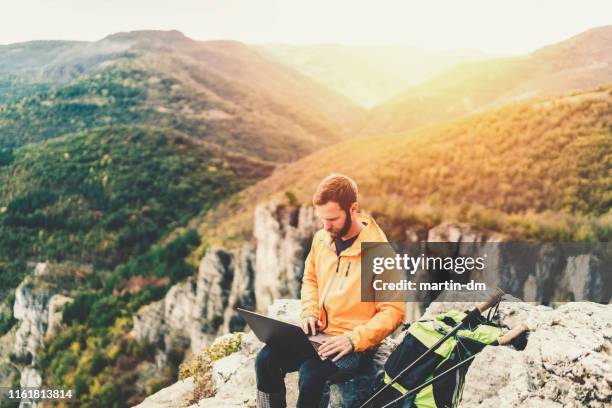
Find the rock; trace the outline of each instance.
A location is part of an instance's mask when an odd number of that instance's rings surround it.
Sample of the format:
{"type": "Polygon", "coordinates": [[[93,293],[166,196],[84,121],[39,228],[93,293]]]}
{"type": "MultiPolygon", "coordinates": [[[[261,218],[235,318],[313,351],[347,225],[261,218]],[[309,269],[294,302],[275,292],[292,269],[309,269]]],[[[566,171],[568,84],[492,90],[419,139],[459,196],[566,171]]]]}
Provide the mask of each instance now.
{"type": "MultiPolygon", "coordinates": [[[[254,366],[256,354],[264,346],[251,332],[243,335],[241,349],[237,352],[229,356],[215,362],[213,366],[213,376],[217,390],[214,397],[203,399],[191,407],[234,407],[255,406],[255,391],[256,387],[254,366]]],[[[288,406],[294,406],[296,399],[294,389],[288,388],[288,406]]],[[[230,334],[231,337],[236,334],[230,334]]]]}
{"type": "Polygon", "coordinates": [[[218,248],[210,248],[202,259],[197,275],[174,285],[162,300],[144,306],[133,316],[133,328],[131,333],[138,341],[145,341],[156,346],[160,369],[164,367],[170,350],[187,350],[188,355],[200,352],[204,346],[208,345],[218,336],[230,331],[244,328],[244,323],[238,324],[235,314],[235,307],[254,308],[253,289],[252,249],[246,245],[243,249],[228,252],[218,248]]]}
{"type": "MultiPolygon", "coordinates": [[[[589,303],[569,303],[556,309],[514,301],[503,301],[499,310],[503,324],[513,327],[523,321],[532,329],[526,350],[518,351],[509,346],[488,346],[476,357],[467,374],[460,408],[489,407],[493,406],[506,407],[601,407],[611,405],[612,358],[609,352],[612,338],[612,306],[589,303]]],[[[255,388],[254,363],[255,355],[262,345],[251,332],[243,336],[243,346],[241,350],[216,362],[213,369],[217,392],[214,397],[202,400],[191,407],[236,407],[255,406],[255,388]]],[[[340,384],[332,384],[329,390],[329,407],[354,407],[369,394],[373,383],[373,376],[402,337],[401,335],[394,338],[387,338],[376,354],[374,364],[365,372],[355,378],[340,384]]],[[[300,303],[296,300],[281,300],[273,303],[270,309],[272,316],[289,320],[296,319],[300,303]]],[[[468,305],[438,302],[429,307],[423,318],[446,310],[468,305]]],[[[288,406],[294,406],[296,398],[296,373],[287,376],[288,406]]]]}
{"type": "Polygon", "coordinates": [[[20,387],[40,387],[42,384],[42,378],[39,372],[33,368],[29,367],[25,367],[22,371],[21,374],[20,387]]]}
{"type": "Polygon", "coordinates": [[[14,384],[16,385],[20,383],[20,378],[21,374],[19,368],[10,362],[10,355],[13,351],[15,340],[15,334],[17,327],[13,326],[9,331],[2,336],[0,336],[0,385],[5,386],[10,386],[14,384]]]}
{"type": "MultiPolygon", "coordinates": [[[[26,367],[21,370],[20,386],[21,388],[30,387],[37,388],[41,387],[42,383],[42,378],[39,372],[35,368],[31,367],[26,367]]],[[[20,401],[19,408],[36,408],[41,405],[35,401],[20,401]]]]}
{"type": "Polygon", "coordinates": [[[520,321],[526,322],[531,329],[527,347],[523,352],[507,347],[488,347],[476,357],[467,374],[461,408],[498,406],[503,407],[533,406],[544,407],[598,407],[609,406],[612,401],[612,358],[610,351],[612,336],[612,315],[610,306],[584,302],[567,304],[555,309],[542,306],[533,306],[504,301],[499,309],[503,322],[511,322],[513,327],[520,321]]]}
{"type": "Polygon", "coordinates": [[[140,341],[145,341],[152,344],[156,344],[163,336],[164,303],[162,300],[157,302],[153,302],[140,308],[133,318],[133,328],[130,334],[140,341]]]}
{"type": "Polygon", "coordinates": [[[15,339],[14,354],[20,358],[26,357],[28,354],[34,358],[36,354],[36,350],[43,342],[45,334],[47,330],[49,315],[49,301],[52,295],[46,288],[39,287],[35,284],[36,278],[43,274],[47,264],[43,263],[39,263],[36,267],[33,276],[27,276],[16,289],[13,309],[14,317],[19,321],[15,339]]]}
{"type": "Polygon", "coordinates": [[[36,360],[36,349],[41,346],[46,336],[53,336],[62,325],[62,309],[64,305],[73,301],[73,299],[58,293],[59,289],[46,283],[52,267],[46,263],[38,263],[34,269],[34,274],[25,277],[16,290],[13,311],[14,316],[18,321],[18,327],[15,334],[14,353],[16,357],[23,358],[32,355],[32,365],[36,360]]]}
{"type": "Polygon", "coordinates": [[[329,399],[328,408],[358,407],[360,403],[362,403],[371,395],[373,386],[376,382],[378,373],[382,370],[385,362],[397,344],[391,338],[387,338],[380,345],[373,356],[372,361],[353,378],[343,382],[331,384],[329,391],[329,399]]]}
{"type": "Polygon", "coordinates": [[[158,392],[146,398],[143,402],[136,406],[142,408],[179,408],[187,406],[188,402],[191,398],[193,393],[194,387],[193,379],[191,377],[184,380],[181,380],[162,390],[165,392],[158,392]]]}
{"type": "MultiPolygon", "coordinates": [[[[454,224],[444,223],[427,230],[427,242],[440,244],[428,244],[424,251],[430,255],[458,257],[467,256],[474,257],[485,256],[485,267],[483,271],[474,270],[465,275],[466,281],[471,278],[477,282],[486,282],[489,287],[500,287],[517,297],[530,302],[549,303],[569,301],[589,301],[608,303],[611,297],[612,274],[609,243],[545,243],[529,245],[525,242],[512,242],[503,234],[475,229],[467,224],[454,224]]],[[[426,303],[432,299],[418,298],[426,303]]]]}
{"type": "Polygon", "coordinates": [[[566,267],[563,274],[566,291],[570,292],[574,299],[582,300],[583,299],[594,299],[606,301],[606,291],[609,292],[604,281],[603,267],[602,262],[597,256],[590,254],[585,254],[568,258],[566,267]]]}
{"type": "Polygon", "coordinates": [[[89,271],[91,266],[68,263],[64,264],[52,264],[43,262],[32,265],[33,271],[24,278],[15,291],[15,301],[13,305],[13,315],[17,321],[15,330],[11,330],[10,336],[14,339],[12,343],[12,352],[20,370],[20,387],[39,387],[42,383],[41,374],[36,370],[38,349],[44,344],[45,339],[52,337],[59,331],[62,325],[62,310],[65,305],[73,301],[73,299],[64,295],[69,290],[67,282],[74,282],[74,271],[80,269],[89,271]]]}
{"type": "Polygon", "coordinates": [[[236,307],[251,309],[255,308],[254,289],[253,249],[252,245],[244,245],[241,249],[227,252],[219,248],[211,248],[201,262],[198,277],[196,302],[202,312],[199,317],[204,319],[207,325],[202,329],[206,332],[219,335],[245,328],[244,324],[235,311],[236,307]]]}
{"type": "Polygon", "coordinates": [[[69,297],[59,294],[55,294],[57,295],[53,295],[49,301],[48,309],[49,309],[48,315],[48,319],[47,330],[45,334],[45,338],[54,337],[60,330],[62,325],[63,311],[63,307],[67,304],[73,302],[73,299],[69,297]]]}
{"type": "Polygon", "coordinates": [[[443,223],[433,227],[427,231],[427,242],[440,242],[459,243],[482,242],[498,242],[505,241],[507,238],[502,234],[473,228],[468,224],[457,224],[443,223]]]}
{"type": "Polygon", "coordinates": [[[233,259],[233,279],[229,292],[225,308],[223,312],[220,328],[220,333],[227,333],[242,330],[244,327],[244,321],[236,312],[236,308],[239,307],[251,310],[255,308],[255,298],[254,283],[255,279],[254,260],[254,247],[250,244],[244,244],[237,252],[233,259]]]}
{"type": "Polygon", "coordinates": [[[249,243],[236,250],[228,251],[221,248],[209,248],[200,263],[197,276],[176,284],[169,290],[164,299],[142,307],[133,317],[133,329],[131,333],[137,340],[149,342],[157,347],[157,359],[160,370],[165,366],[170,350],[186,350],[187,356],[197,353],[219,336],[244,329],[244,322],[234,310],[238,307],[249,309],[266,310],[272,298],[285,296],[298,297],[304,260],[310,245],[310,241],[317,227],[313,207],[291,207],[276,203],[257,206],[255,217],[255,229],[256,247],[249,243]]]}
{"type": "Polygon", "coordinates": [[[301,307],[299,299],[284,299],[282,300],[278,300],[271,304],[268,309],[268,315],[275,318],[289,323],[296,324],[300,324],[300,313],[301,307]]]}
{"type": "Polygon", "coordinates": [[[168,357],[173,350],[185,350],[189,348],[190,344],[194,345],[198,341],[192,341],[192,332],[198,340],[201,335],[199,331],[199,321],[195,312],[192,307],[195,303],[196,292],[194,279],[191,277],[186,280],[175,285],[169,290],[164,299],[142,307],[133,317],[133,327],[130,333],[136,340],[147,342],[156,347],[156,362],[160,371],[167,365],[168,357]]]}
{"type": "MultiPolygon", "coordinates": [[[[214,397],[203,399],[190,407],[255,407],[256,384],[254,364],[256,355],[263,345],[251,332],[242,335],[242,345],[240,350],[215,362],[213,366],[213,376],[217,390],[214,397]]],[[[396,344],[389,338],[380,347],[372,359],[372,363],[361,372],[353,379],[337,384],[332,384],[326,392],[329,397],[329,407],[338,408],[352,406],[361,401],[369,395],[376,374],[396,344]]],[[[269,308],[269,316],[289,322],[299,322],[300,300],[285,300],[276,300],[269,308]]],[[[295,406],[297,399],[297,384],[298,374],[294,372],[287,375],[285,379],[288,406],[295,406]]],[[[237,334],[232,333],[219,338],[214,342],[219,342],[237,334]]],[[[165,388],[157,393],[165,394],[165,388]]]]}
{"type": "Polygon", "coordinates": [[[256,255],[255,294],[258,311],[266,310],[273,300],[281,298],[296,298],[299,294],[304,266],[304,261],[310,249],[310,244],[315,232],[321,227],[312,206],[292,207],[273,202],[271,203],[258,205],[255,210],[254,236],[257,242],[256,255]]]}

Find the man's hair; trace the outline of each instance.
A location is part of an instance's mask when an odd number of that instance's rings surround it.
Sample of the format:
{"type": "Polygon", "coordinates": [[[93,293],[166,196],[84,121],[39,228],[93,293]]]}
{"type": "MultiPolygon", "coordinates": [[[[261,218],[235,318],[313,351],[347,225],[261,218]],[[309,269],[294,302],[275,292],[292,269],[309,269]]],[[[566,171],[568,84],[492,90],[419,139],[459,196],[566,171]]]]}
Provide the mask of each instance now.
{"type": "Polygon", "coordinates": [[[357,185],[352,179],[344,175],[334,173],[324,178],[317,188],[313,196],[313,203],[315,206],[319,205],[323,205],[329,202],[337,202],[343,210],[348,210],[353,203],[357,201],[358,190],[357,185]]]}

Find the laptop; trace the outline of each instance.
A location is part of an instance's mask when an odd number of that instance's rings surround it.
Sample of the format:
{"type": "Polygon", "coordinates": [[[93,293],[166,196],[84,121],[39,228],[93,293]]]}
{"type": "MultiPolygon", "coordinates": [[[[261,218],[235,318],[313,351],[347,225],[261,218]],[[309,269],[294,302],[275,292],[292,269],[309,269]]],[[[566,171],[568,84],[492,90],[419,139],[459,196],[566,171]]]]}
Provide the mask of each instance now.
{"type": "Polygon", "coordinates": [[[317,351],[320,346],[325,339],[332,336],[326,334],[320,333],[313,335],[306,335],[301,327],[250,311],[237,307],[237,311],[244,319],[251,328],[259,340],[271,346],[285,351],[291,353],[296,353],[305,358],[314,358],[320,360],[325,360],[330,357],[320,357],[317,351]]]}

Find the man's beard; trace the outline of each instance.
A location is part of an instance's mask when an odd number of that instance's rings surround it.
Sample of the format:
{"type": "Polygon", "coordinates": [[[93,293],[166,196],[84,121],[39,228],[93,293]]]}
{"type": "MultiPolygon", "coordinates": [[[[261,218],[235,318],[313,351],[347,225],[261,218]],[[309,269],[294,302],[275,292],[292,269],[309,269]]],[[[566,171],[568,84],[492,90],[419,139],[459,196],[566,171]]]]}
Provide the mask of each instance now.
{"type": "Polygon", "coordinates": [[[347,234],[351,227],[352,223],[350,212],[349,210],[344,210],[346,215],[346,218],[343,227],[337,232],[333,231],[328,231],[332,238],[337,239],[335,238],[339,238],[341,239],[347,234]]]}

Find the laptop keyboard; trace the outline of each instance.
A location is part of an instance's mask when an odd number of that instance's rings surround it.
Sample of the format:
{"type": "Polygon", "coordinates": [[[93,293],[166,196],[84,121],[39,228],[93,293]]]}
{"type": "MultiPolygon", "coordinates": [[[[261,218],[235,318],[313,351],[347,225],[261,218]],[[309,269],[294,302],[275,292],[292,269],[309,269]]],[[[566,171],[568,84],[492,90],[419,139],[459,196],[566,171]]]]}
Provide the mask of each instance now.
{"type": "Polygon", "coordinates": [[[313,342],[315,341],[310,341],[310,342],[313,346],[316,351],[318,352],[318,350],[321,345],[321,343],[313,342]]]}

